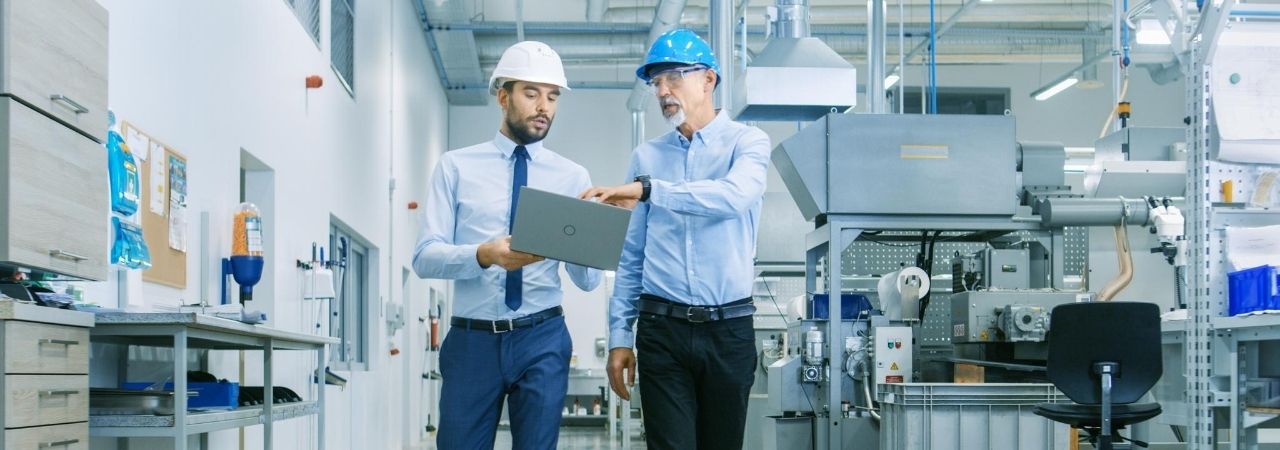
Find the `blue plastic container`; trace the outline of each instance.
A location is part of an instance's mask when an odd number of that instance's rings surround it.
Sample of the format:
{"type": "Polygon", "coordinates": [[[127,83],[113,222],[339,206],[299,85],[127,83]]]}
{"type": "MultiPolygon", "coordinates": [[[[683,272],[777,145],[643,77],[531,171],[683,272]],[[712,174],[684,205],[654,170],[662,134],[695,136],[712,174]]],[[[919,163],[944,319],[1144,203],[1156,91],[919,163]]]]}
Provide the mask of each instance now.
{"type": "Polygon", "coordinates": [[[109,131],[107,144],[109,167],[109,177],[111,192],[111,210],[127,217],[136,213],[140,197],[140,189],[138,168],[135,158],[121,136],[115,131],[109,131]]]}
{"type": "MultiPolygon", "coordinates": [[[[188,390],[196,394],[188,398],[188,410],[195,409],[236,409],[239,404],[239,383],[231,382],[188,382],[188,390]]],[[[123,384],[122,389],[131,390],[144,390],[155,383],[143,383],[132,382],[123,384]]],[[[164,390],[170,391],[174,390],[174,383],[165,383],[164,390]]]]}
{"type": "MultiPolygon", "coordinates": [[[[843,320],[863,319],[867,319],[870,315],[872,308],[868,297],[860,294],[841,294],[841,316],[843,320]]],[[[814,319],[829,319],[829,294],[814,294],[812,297],[810,310],[814,319]]]]}
{"type": "Polygon", "coordinates": [[[1268,310],[1280,310],[1280,280],[1277,276],[1276,267],[1267,265],[1233,272],[1228,274],[1228,313],[1233,316],[1252,312],[1268,310]]]}

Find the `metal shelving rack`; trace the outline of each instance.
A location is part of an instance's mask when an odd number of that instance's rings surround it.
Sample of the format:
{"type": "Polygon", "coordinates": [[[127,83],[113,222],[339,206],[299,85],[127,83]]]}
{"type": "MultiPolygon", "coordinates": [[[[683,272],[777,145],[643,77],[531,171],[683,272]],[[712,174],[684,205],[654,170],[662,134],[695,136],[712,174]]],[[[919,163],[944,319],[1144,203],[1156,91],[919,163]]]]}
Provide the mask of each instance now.
{"type": "MultiPolygon", "coordinates": [[[[167,437],[173,440],[175,450],[187,450],[189,436],[256,425],[264,425],[264,449],[272,449],[274,422],[288,419],[313,415],[317,417],[317,450],[324,450],[324,427],[325,389],[321,385],[314,400],[284,404],[273,404],[273,351],[278,350],[312,351],[316,353],[317,368],[314,380],[325,380],[326,346],[339,342],[334,338],[288,332],[194,313],[98,313],[91,338],[96,343],[174,348],[173,378],[175,395],[174,415],[114,415],[90,416],[90,435],[96,437],[167,437]],[[244,407],[228,411],[192,412],[187,409],[187,380],[188,362],[185,356],[188,349],[263,351],[264,405],[244,407]]],[[[124,380],[125,361],[120,361],[120,379],[124,380]]]]}
{"type": "MultiPolygon", "coordinates": [[[[1280,224],[1280,213],[1275,210],[1255,210],[1216,201],[1222,181],[1232,181],[1235,186],[1251,186],[1252,174],[1258,165],[1225,162],[1215,160],[1217,140],[1213,117],[1212,64],[1219,38],[1238,3],[1234,0],[1223,0],[1219,3],[1206,1],[1197,19],[1180,19],[1172,40],[1184,68],[1188,117],[1187,141],[1189,145],[1187,235],[1191,237],[1188,288],[1189,309],[1185,342],[1187,445],[1188,450],[1217,450],[1219,429],[1229,429],[1232,449],[1257,449],[1257,428],[1274,426],[1279,415],[1251,412],[1245,405],[1246,383],[1257,370],[1260,342],[1280,340],[1280,316],[1228,317],[1226,244],[1224,229],[1229,226],[1255,227],[1280,224]],[[1217,419],[1220,415],[1230,421],[1224,425],[1217,419]]],[[[1195,10],[1194,1],[1180,4],[1183,11],[1195,10]]]]}

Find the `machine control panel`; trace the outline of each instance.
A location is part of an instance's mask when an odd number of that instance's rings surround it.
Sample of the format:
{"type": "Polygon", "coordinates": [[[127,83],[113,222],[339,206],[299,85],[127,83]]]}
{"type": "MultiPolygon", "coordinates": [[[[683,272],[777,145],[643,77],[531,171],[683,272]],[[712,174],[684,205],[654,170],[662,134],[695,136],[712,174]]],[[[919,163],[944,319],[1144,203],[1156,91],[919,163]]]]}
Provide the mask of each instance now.
{"type": "Polygon", "coordinates": [[[908,326],[884,326],[874,328],[873,357],[873,386],[880,384],[901,383],[912,382],[912,329],[908,326]]]}

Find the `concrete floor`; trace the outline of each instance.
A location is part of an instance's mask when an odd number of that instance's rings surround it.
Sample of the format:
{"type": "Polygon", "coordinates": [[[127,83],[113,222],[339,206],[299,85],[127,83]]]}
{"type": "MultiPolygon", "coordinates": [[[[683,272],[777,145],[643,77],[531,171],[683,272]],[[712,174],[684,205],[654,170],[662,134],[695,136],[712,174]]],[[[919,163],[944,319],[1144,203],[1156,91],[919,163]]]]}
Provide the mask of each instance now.
{"type": "MultiPolygon", "coordinates": [[[[642,450],[646,448],[643,438],[637,436],[629,446],[622,445],[620,438],[616,441],[609,438],[607,430],[601,428],[579,427],[562,427],[557,450],[642,450]]],[[[494,449],[508,449],[512,448],[510,430],[505,427],[499,427],[495,442],[494,449]]],[[[422,450],[435,450],[434,443],[428,443],[422,450]]]]}

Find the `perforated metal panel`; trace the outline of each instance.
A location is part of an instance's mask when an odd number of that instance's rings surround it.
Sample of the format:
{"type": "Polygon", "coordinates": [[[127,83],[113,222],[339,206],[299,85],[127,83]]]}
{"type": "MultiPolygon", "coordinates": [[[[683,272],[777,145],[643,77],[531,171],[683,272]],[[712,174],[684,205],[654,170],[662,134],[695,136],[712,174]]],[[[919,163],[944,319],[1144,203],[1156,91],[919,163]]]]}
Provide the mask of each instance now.
{"type": "MultiPolygon", "coordinates": [[[[983,250],[988,244],[979,242],[949,242],[944,240],[950,235],[944,234],[936,245],[934,253],[933,278],[931,300],[922,320],[918,342],[921,346],[944,346],[950,344],[950,285],[952,260],[957,253],[963,255],[983,250]]],[[[881,275],[897,270],[902,267],[915,265],[916,255],[920,250],[919,242],[878,242],[863,240],[854,243],[842,252],[842,270],[846,276],[859,275],[881,275]]],[[[1066,276],[1080,276],[1085,272],[1088,258],[1088,229],[1081,227],[1069,227],[1064,230],[1064,271],[1066,276]]],[[[880,236],[919,236],[912,233],[886,233],[880,236]]],[[[1011,235],[1029,239],[1033,234],[1029,232],[1018,232],[1011,235]]]]}

